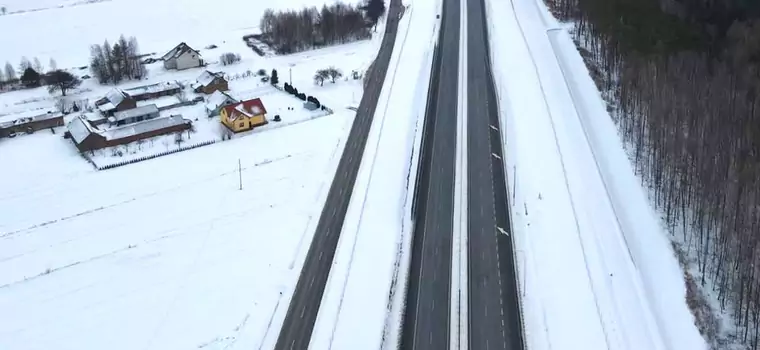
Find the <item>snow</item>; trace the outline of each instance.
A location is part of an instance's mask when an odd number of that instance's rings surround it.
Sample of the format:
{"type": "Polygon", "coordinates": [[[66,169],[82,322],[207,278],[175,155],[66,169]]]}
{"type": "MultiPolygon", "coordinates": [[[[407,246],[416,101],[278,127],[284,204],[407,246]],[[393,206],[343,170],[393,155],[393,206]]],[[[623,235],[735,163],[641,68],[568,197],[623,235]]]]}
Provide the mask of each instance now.
{"type": "Polygon", "coordinates": [[[115,122],[146,115],[155,114],[159,112],[158,107],[154,104],[149,104],[147,105],[141,106],[132,109],[116,112],[113,117],[108,118],[110,121],[115,122]]]}
{"type": "Polygon", "coordinates": [[[589,74],[570,38],[537,0],[515,0],[511,3],[487,0],[495,79],[498,85],[507,159],[505,166],[511,182],[514,231],[528,349],[567,348],[602,349],[705,349],[706,345],[698,333],[686,304],[683,277],[665,234],[661,229],[625,154],[620,139],[589,74]]]}
{"type": "MultiPolygon", "coordinates": [[[[188,86],[206,69],[224,72],[229,79],[230,96],[242,100],[260,97],[267,108],[270,124],[233,136],[231,140],[99,172],[79,155],[71,140],[63,138],[64,127],[0,141],[4,186],[0,186],[0,318],[0,348],[16,349],[222,349],[271,348],[274,344],[355,112],[350,110],[362,97],[362,81],[345,78],[319,87],[311,81],[316,70],[336,65],[348,77],[353,69],[363,73],[376,55],[379,38],[284,56],[260,58],[242,42],[242,35],[257,32],[258,16],[266,8],[257,3],[186,1],[179,7],[170,0],[114,0],[93,4],[82,4],[0,17],[0,29],[18,28],[21,23],[59,23],[59,17],[68,19],[52,32],[24,33],[17,37],[3,36],[0,43],[10,48],[0,52],[0,62],[38,56],[44,64],[52,55],[61,67],[87,65],[89,45],[115,39],[121,33],[138,37],[143,52],[164,52],[182,41],[199,48],[212,43],[220,48],[202,51],[210,66],[178,72],[165,70],[160,63],[148,65],[148,79],[111,86],[100,86],[95,79],[88,79],[64,98],[67,102],[98,101],[111,90],[175,81],[188,86]],[[308,95],[315,96],[335,113],[304,110],[301,100],[277,90],[250,73],[260,69],[279,71],[281,83],[287,81],[308,95]],[[224,67],[211,60],[224,52],[241,53],[242,62],[224,67]],[[234,8],[221,22],[208,19],[221,8],[234,8]],[[242,165],[243,191],[238,190],[238,159],[242,165]],[[282,122],[271,121],[278,114],[282,122]]],[[[165,135],[127,146],[95,151],[90,157],[100,167],[175,149],[174,135],[165,135]]],[[[0,93],[0,115],[53,109],[60,96],[39,88],[0,93]]],[[[161,111],[161,116],[178,115],[193,121],[196,130],[182,146],[219,138],[225,129],[216,117],[208,119],[204,103],[161,111]]],[[[272,3],[275,10],[322,4],[325,0],[303,0],[272,3]]],[[[54,7],[65,0],[30,0],[27,8],[54,7]]],[[[161,105],[162,98],[139,103],[161,105]]],[[[86,69],[73,72],[78,75],[90,74],[86,69]]]]}
{"type": "Polygon", "coordinates": [[[136,102],[137,108],[142,107],[150,105],[156,105],[159,109],[174,105],[182,102],[177,96],[171,95],[173,96],[164,96],[153,99],[145,100],[136,102]]]}
{"type": "Polygon", "coordinates": [[[105,100],[107,100],[113,107],[114,108],[120,104],[126,97],[123,91],[119,89],[115,88],[109,91],[105,96],[105,100]]]}
{"type": "Polygon", "coordinates": [[[217,77],[215,74],[208,71],[204,71],[196,80],[197,81],[193,84],[193,88],[200,87],[204,87],[208,85],[214,81],[217,77]]]}
{"type": "MultiPolygon", "coordinates": [[[[86,3],[76,6],[56,7],[69,2],[63,0],[24,0],[7,4],[8,12],[14,12],[18,8],[42,8],[38,11],[0,16],[0,32],[15,34],[1,36],[0,45],[4,48],[0,53],[0,62],[10,61],[15,64],[24,56],[31,58],[38,57],[45,66],[51,57],[56,60],[59,68],[87,66],[90,46],[109,40],[112,44],[121,35],[137,37],[142,52],[164,54],[184,41],[196,50],[214,43],[223,49],[224,42],[235,43],[236,52],[256,55],[243,43],[242,36],[258,32],[259,19],[267,8],[278,10],[308,6],[319,6],[334,2],[325,0],[291,0],[263,3],[254,1],[220,0],[211,2],[203,0],[185,0],[180,7],[175,0],[115,0],[86,3]],[[55,26],[29,26],[29,23],[56,24],[55,26]],[[22,31],[17,28],[28,28],[22,31]]],[[[210,60],[227,51],[199,50],[206,60],[210,60]]]]}
{"type": "Polygon", "coordinates": [[[0,222],[0,310],[0,348],[17,349],[184,349],[201,347],[237,349],[259,348],[281,296],[293,284],[301,267],[290,265],[311,216],[318,215],[322,207],[313,203],[334,173],[335,148],[348,129],[351,113],[343,113],[320,119],[124,167],[98,172],[80,159],[73,147],[61,147],[66,140],[41,132],[20,138],[0,140],[5,164],[4,182],[13,186],[0,186],[0,211],[5,219],[0,222]],[[238,190],[238,158],[241,162],[243,190],[238,190]]]}
{"type": "Polygon", "coordinates": [[[181,86],[177,82],[170,81],[164,82],[156,83],[128,88],[123,91],[130,95],[136,98],[141,95],[152,93],[157,93],[177,89],[181,89],[181,86]]]}
{"type": "Polygon", "coordinates": [[[414,190],[407,181],[414,181],[416,169],[411,163],[413,148],[419,141],[415,137],[422,124],[437,22],[435,16],[439,1],[427,0],[415,0],[410,2],[400,23],[395,45],[356,182],[326,289],[322,301],[310,345],[313,349],[376,349],[382,346],[395,347],[401,320],[399,298],[404,298],[408,256],[402,255],[402,247],[408,252],[411,244],[410,192],[414,190]],[[414,84],[402,84],[401,77],[417,77],[414,84]]]}
{"type": "Polygon", "coordinates": [[[69,121],[67,125],[67,130],[71,135],[73,139],[78,143],[80,143],[87,138],[90,134],[94,132],[94,128],[90,126],[89,122],[87,121],[85,116],[78,116],[69,121]]]}
{"type": "Polygon", "coordinates": [[[226,93],[221,91],[216,91],[208,97],[206,103],[205,107],[207,111],[213,111],[225,104],[229,102],[232,102],[233,98],[226,93]]]}
{"type": "Polygon", "coordinates": [[[107,102],[97,107],[98,110],[103,112],[107,112],[115,109],[116,107],[113,103],[109,102],[107,102]]]}
{"type": "MultiPolygon", "coordinates": [[[[153,137],[139,142],[134,142],[127,145],[111,147],[87,153],[87,157],[100,167],[125,161],[150,156],[205,143],[222,140],[222,135],[228,135],[232,133],[222,124],[218,116],[208,118],[204,104],[199,104],[170,109],[159,112],[162,117],[177,116],[193,122],[193,131],[183,133],[183,139],[182,143],[177,143],[175,133],[153,137]]],[[[232,138],[239,138],[291,125],[298,124],[330,115],[328,111],[309,111],[301,107],[301,100],[271,87],[271,85],[259,90],[261,100],[272,107],[274,112],[270,111],[267,116],[270,122],[251,131],[231,135],[232,138]],[[281,122],[271,121],[277,113],[281,118],[281,122]],[[290,106],[293,110],[287,110],[290,106]]],[[[119,128],[121,134],[130,132],[129,125],[119,128]]],[[[105,128],[102,133],[106,136],[114,129],[105,128]]]]}
{"type": "Polygon", "coordinates": [[[161,117],[149,120],[139,122],[103,131],[101,134],[109,140],[120,139],[142,134],[156,130],[184,124],[186,123],[190,124],[190,121],[182,118],[182,116],[175,115],[173,116],[161,117]]]}

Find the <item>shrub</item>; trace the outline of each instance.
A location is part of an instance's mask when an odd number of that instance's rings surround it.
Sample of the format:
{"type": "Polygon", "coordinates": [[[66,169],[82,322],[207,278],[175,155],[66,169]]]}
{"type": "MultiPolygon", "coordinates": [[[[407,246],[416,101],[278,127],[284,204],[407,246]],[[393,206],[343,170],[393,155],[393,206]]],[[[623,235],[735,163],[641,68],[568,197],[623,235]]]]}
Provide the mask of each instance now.
{"type": "Polygon", "coordinates": [[[229,53],[225,53],[220,56],[220,63],[225,66],[233,64],[239,62],[241,59],[240,55],[234,53],[228,52],[229,53]]]}

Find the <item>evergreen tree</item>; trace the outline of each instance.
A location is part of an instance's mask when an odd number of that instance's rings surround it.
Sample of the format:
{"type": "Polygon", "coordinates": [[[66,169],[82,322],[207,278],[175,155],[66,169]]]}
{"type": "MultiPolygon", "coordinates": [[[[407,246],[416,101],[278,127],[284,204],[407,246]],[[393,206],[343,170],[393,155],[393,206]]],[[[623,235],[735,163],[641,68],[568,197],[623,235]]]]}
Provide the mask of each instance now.
{"type": "Polygon", "coordinates": [[[28,88],[31,88],[40,86],[41,76],[36,70],[31,67],[25,69],[20,79],[23,84],[28,88]]]}
{"type": "Polygon", "coordinates": [[[386,10],[385,1],[383,0],[367,0],[365,4],[362,8],[365,12],[365,16],[370,20],[372,24],[376,26],[380,18],[385,14],[386,10]]]}
{"type": "Polygon", "coordinates": [[[273,69],[271,75],[270,81],[272,85],[274,85],[278,84],[279,80],[278,73],[276,69],[273,69]]]}

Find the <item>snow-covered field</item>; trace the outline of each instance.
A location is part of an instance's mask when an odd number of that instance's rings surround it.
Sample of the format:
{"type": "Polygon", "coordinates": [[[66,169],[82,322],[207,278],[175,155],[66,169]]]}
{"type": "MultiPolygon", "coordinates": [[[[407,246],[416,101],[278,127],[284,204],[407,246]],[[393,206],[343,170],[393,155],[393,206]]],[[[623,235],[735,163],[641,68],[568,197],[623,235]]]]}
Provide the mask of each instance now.
{"type": "MultiPolygon", "coordinates": [[[[8,12],[37,9],[37,11],[0,16],[0,32],[13,34],[0,36],[0,62],[10,61],[16,67],[22,56],[39,58],[42,64],[47,66],[50,58],[55,58],[59,68],[86,66],[89,61],[89,47],[94,44],[101,44],[106,40],[113,42],[121,35],[137,37],[142,53],[164,53],[183,41],[196,49],[200,49],[202,54],[215,53],[206,59],[216,60],[227,46],[240,46],[246,50],[237,50],[239,54],[254,53],[242,42],[242,36],[257,32],[261,15],[268,7],[277,10],[307,6],[320,6],[333,0],[290,0],[266,2],[231,0],[182,0],[105,0],[98,2],[90,2],[79,0],[5,0],[0,6],[6,6],[8,12]],[[206,51],[201,49],[212,44],[219,45],[219,49],[206,51]],[[79,6],[66,6],[76,2],[79,6]]],[[[353,4],[358,1],[346,1],[353,4]]]]}
{"type": "Polygon", "coordinates": [[[488,0],[492,53],[506,133],[507,169],[513,194],[513,216],[528,347],[532,349],[704,349],[706,345],[697,330],[686,304],[683,277],[669,244],[632,170],[604,104],[570,38],[558,25],[539,0],[514,0],[507,2],[488,0]]]}
{"type": "Polygon", "coordinates": [[[1,143],[4,168],[0,199],[0,311],[0,349],[151,349],[226,348],[256,348],[261,342],[282,292],[288,292],[298,275],[299,266],[293,266],[300,240],[313,233],[306,230],[310,217],[322,211],[317,199],[330,180],[352,117],[343,113],[320,119],[107,171],[95,171],[69,148],[56,147],[58,140],[43,132],[1,143]],[[239,190],[238,158],[241,162],[243,190],[239,190]]]}
{"type": "MultiPolygon", "coordinates": [[[[0,62],[38,55],[44,65],[52,55],[62,68],[87,64],[89,45],[122,33],[137,36],[144,52],[165,52],[182,40],[199,49],[211,43],[221,46],[217,50],[203,51],[213,62],[222,52],[233,51],[244,57],[240,63],[224,67],[212,62],[208,70],[226,72],[230,78],[230,95],[240,98],[262,97],[271,118],[278,113],[282,119],[256,131],[235,135],[232,140],[105,171],[97,171],[80,157],[72,143],[62,137],[63,128],[0,140],[0,311],[0,349],[253,349],[270,347],[278,334],[275,320],[286,309],[353,117],[362,94],[361,80],[344,79],[318,87],[312,80],[315,70],[334,65],[348,75],[353,69],[363,73],[375,57],[380,38],[291,55],[261,58],[246,47],[240,36],[256,31],[259,14],[265,9],[260,3],[152,0],[113,0],[96,3],[48,0],[34,0],[5,5],[12,10],[74,5],[0,16],[0,29],[16,28],[22,23],[55,23],[64,16],[68,21],[43,34],[29,30],[16,36],[1,36],[0,62]],[[257,77],[242,77],[249,71],[278,69],[281,82],[291,82],[306,95],[314,95],[335,114],[303,113],[300,100],[274,90],[257,77]],[[237,189],[242,176],[243,191],[237,189]]],[[[0,94],[0,116],[53,109],[57,99],[41,88],[0,94]]],[[[201,104],[166,111],[193,120],[200,131],[190,135],[192,142],[217,135],[218,118],[207,118],[201,104]]],[[[148,80],[122,83],[120,89],[168,81],[193,82],[203,68],[165,72],[160,63],[149,65],[148,80]]],[[[67,97],[68,101],[97,100],[111,88],[89,79],[67,97]]],[[[296,0],[270,4],[276,8],[322,5],[325,0],[296,0]]],[[[123,161],[104,153],[103,161],[123,161]]],[[[165,152],[160,138],[153,146],[165,152]]]]}

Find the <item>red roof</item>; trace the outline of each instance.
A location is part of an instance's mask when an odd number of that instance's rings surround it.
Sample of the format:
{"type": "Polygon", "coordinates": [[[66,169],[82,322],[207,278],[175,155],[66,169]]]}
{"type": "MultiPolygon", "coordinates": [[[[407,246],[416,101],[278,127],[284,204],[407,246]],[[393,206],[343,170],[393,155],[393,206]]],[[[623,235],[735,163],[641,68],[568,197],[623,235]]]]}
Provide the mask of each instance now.
{"type": "Polygon", "coordinates": [[[266,114],[267,111],[259,97],[254,99],[240,102],[240,103],[233,104],[223,107],[230,119],[237,119],[238,116],[243,115],[251,117],[262,114],[266,114]]]}

